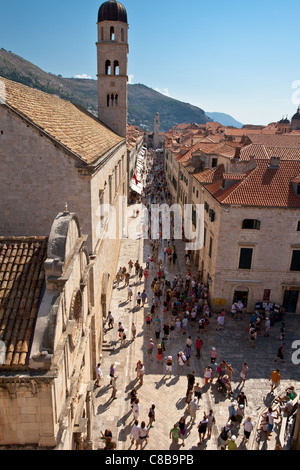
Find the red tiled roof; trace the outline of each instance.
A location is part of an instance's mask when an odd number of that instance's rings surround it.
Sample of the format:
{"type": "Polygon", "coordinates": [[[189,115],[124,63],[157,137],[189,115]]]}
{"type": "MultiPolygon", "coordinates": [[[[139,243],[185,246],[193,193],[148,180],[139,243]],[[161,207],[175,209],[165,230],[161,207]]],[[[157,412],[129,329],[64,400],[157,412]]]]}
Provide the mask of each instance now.
{"type": "Polygon", "coordinates": [[[300,196],[296,195],[292,186],[292,180],[300,175],[300,161],[281,161],[278,169],[269,167],[270,160],[257,160],[257,165],[255,169],[249,171],[243,179],[225,190],[222,189],[222,179],[215,183],[205,187],[221,204],[271,207],[300,208],[300,196]]]}
{"type": "Polygon", "coordinates": [[[22,366],[26,365],[27,357],[30,350],[30,344],[33,334],[42,289],[44,281],[44,262],[46,258],[47,250],[47,238],[43,237],[17,238],[13,237],[9,238],[0,237],[0,340],[4,341],[6,348],[6,366],[22,366]]]}

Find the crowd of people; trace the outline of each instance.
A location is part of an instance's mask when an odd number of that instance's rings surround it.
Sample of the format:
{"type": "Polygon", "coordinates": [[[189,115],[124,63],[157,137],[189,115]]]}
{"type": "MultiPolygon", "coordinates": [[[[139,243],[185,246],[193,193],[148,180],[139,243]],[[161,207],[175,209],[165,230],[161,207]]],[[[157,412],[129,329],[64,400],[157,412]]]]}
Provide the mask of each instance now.
{"type": "MultiPolygon", "coordinates": [[[[236,438],[241,426],[243,430],[243,442],[247,443],[253,429],[253,420],[245,411],[248,404],[243,389],[250,369],[246,362],[241,362],[239,373],[241,390],[235,398],[232,386],[232,378],[235,372],[231,364],[218,355],[218,350],[215,346],[210,349],[210,363],[203,367],[203,387],[196,377],[195,371],[189,371],[192,356],[197,360],[200,368],[203,347],[207,330],[212,327],[219,331],[225,329],[226,309],[221,309],[217,316],[213,319],[208,299],[208,287],[203,282],[199,271],[191,269],[192,252],[186,251],[184,259],[185,263],[184,272],[178,269],[178,257],[175,239],[161,240],[163,214],[160,214],[158,229],[160,237],[152,239],[152,226],[148,225],[149,253],[143,261],[129,259],[127,266],[120,267],[116,275],[116,286],[119,287],[122,281],[127,288],[127,302],[133,302],[133,309],[144,312],[146,358],[149,365],[157,362],[157,368],[167,377],[187,375],[187,386],[185,396],[190,421],[184,416],[179,417],[169,432],[172,448],[177,449],[180,441],[184,448],[188,427],[194,425],[203,395],[213,384],[217,391],[229,399],[228,418],[218,434],[219,449],[237,450],[236,438]],[[180,346],[174,356],[174,344],[180,346]],[[138,291],[133,298],[134,286],[138,291]]],[[[144,191],[140,199],[151,215],[151,203],[171,203],[163,165],[154,153],[148,157],[144,175],[144,191]]],[[[130,401],[132,409],[132,427],[130,435],[131,446],[141,449],[147,445],[156,417],[154,403],[148,409],[148,424],[145,419],[140,420],[141,412],[137,386],[130,391],[130,401]]],[[[216,422],[213,409],[202,412],[202,417],[198,424],[199,446],[203,443],[205,438],[210,439],[216,422]]],[[[126,345],[126,340],[133,342],[136,338],[136,326],[133,321],[129,332],[125,331],[123,324],[118,322],[118,338],[121,347],[126,345]]],[[[255,318],[251,317],[248,332],[249,347],[255,347],[255,340],[260,331],[260,318],[255,314],[255,318]]],[[[136,377],[139,386],[143,386],[147,365],[144,361],[138,360],[136,364],[136,377]]],[[[231,309],[231,321],[242,319],[243,306],[236,302],[231,309]]],[[[265,417],[269,427],[262,427],[268,440],[273,428],[270,423],[275,417],[271,407],[265,417]]],[[[272,392],[278,385],[278,369],[271,374],[272,392]]],[[[116,398],[115,372],[111,370],[112,399],[116,398]]],[[[108,320],[109,329],[114,327],[114,315],[109,311],[108,320]]],[[[279,348],[275,359],[283,360],[283,350],[279,348]]],[[[98,365],[97,382],[98,387],[101,374],[100,365],[98,365]]],[[[284,338],[285,327],[283,322],[281,330],[281,342],[284,338]]]]}

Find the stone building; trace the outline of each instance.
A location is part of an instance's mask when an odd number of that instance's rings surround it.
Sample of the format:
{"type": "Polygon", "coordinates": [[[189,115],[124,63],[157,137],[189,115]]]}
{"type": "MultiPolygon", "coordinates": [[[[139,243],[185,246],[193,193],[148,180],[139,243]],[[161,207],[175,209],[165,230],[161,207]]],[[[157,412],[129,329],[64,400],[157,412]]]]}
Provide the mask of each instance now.
{"type": "Polygon", "coordinates": [[[244,143],[229,141],[215,143],[199,142],[190,148],[184,147],[178,149],[176,144],[174,153],[166,147],[165,158],[166,175],[173,202],[181,204],[192,204],[194,209],[198,203],[204,207],[203,231],[204,245],[201,250],[193,251],[193,261],[199,268],[204,282],[209,285],[209,292],[212,308],[217,311],[224,305],[229,311],[233,302],[241,297],[247,311],[253,311],[257,303],[265,301],[284,307],[286,311],[300,313],[300,266],[298,262],[299,251],[300,205],[298,182],[300,171],[300,153],[299,136],[290,134],[281,135],[252,135],[244,143]]]}
{"type": "MultiPolygon", "coordinates": [[[[86,390],[75,391],[76,385],[70,377],[76,373],[82,375],[85,387],[95,373],[95,366],[101,354],[103,338],[103,321],[108,311],[116,272],[121,239],[126,233],[126,212],[128,192],[128,169],[126,137],[127,123],[127,16],[124,7],[116,1],[111,0],[99,8],[98,29],[101,44],[97,45],[99,70],[102,71],[103,59],[102,51],[110,44],[114,53],[114,85],[99,72],[99,119],[92,115],[84,109],[60,98],[0,77],[0,179],[3,196],[0,201],[0,234],[5,240],[14,237],[48,237],[54,220],[62,208],[75,214],[80,222],[77,238],[83,233],[87,235],[84,253],[80,258],[82,263],[88,260],[88,286],[82,285],[73,279],[79,290],[75,296],[66,288],[57,308],[66,310],[59,313],[60,323],[58,330],[48,331],[55,336],[61,327],[63,337],[69,338],[66,344],[74,342],[73,351],[77,350],[77,332],[83,331],[88,334],[87,352],[65,354],[68,363],[64,364],[59,335],[49,339],[49,347],[43,348],[39,355],[37,343],[32,344],[33,355],[30,359],[30,367],[40,369],[39,360],[46,366],[55,364],[48,356],[53,354],[60,370],[57,374],[60,380],[50,380],[45,403],[50,424],[43,426],[44,418],[40,420],[41,433],[16,435],[16,442],[12,442],[12,432],[4,433],[10,436],[9,444],[33,443],[42,446],[74,446],[73,424],[79,431],[82,413],[75,417],[76,400],[81,400],[79,410],[84,409],[86,390]],[[105,113],[101,107],[103,103],[101,92],[102,84],[115,88],[113,113],[105,113]],[[76,308],[84,301],[85,316],[80,316],[76,329],[78,310],[70,319],[70,301],[76,308]],[[49,398],[54,389],[57,395],[54,399],[56,405],[51,408],[49,398]],[[71,396],[67,414],[61,405],[71,396]],[[74,365],[76,360],[81,356],[81,369],[74,365]],[[64,427],[57,421],[65,416],[64,427]]],[[[69,268],[66,257],[61,260],[55,259],[51,266],[52,274],[47,278],[48,261],[45,266],[47,292],[53,288],[60,292],[65,282],[65,273],[60,271],[69,268]]],[[[41,397],[36,394],[33,401],[27,393],[28,400],[22,413],[26,415],[26,407],[35,400],[34,411],[40,413],[37,403],[41,397]]],[[[13,393],[18,395],[20,378],[11,380],[13,393]]],[[[2,353],[8,346],[5,341],[0,344],[2,353]]],[[[0,439],[0,443],[9,443],[3,435],[0,439]]],[[[45,327],[38,319],[36,328],[45,327]]],[[[43,303],[41,307],[47,311],[47,306],[43,303]]]]}
{"type": "Polygon", "coordinates": [[[6,346],[5,359],[0,367],[0,444],[2,448],[19,448],[26,446],[30,448],[55,449],[77,449],[91,446],[92,402],[93,379],[96,356],[95,346],[96,328],[95,310],[91,306],[90,300],[91,280],[90,274],[91,264],[86,245],[87,236],[82,233],[78,216],[64,211],[55,218],[48,237],[0,237],[0,337],[6,346]]]}

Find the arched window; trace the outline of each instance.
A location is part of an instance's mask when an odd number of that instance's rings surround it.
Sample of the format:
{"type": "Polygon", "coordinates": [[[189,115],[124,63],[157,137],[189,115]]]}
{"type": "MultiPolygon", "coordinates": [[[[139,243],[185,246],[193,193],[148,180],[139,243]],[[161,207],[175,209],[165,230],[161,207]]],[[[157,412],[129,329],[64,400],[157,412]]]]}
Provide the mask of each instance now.
{"type": "Polygon", "coordinates": [[[124,30],[122,27],[121,32],[121,40],[123,43],[125,39],[124,38],[124,30]]]}
{"type": "Polygon", "coordinates": [[[111,73],[111,64],[110,60],[106,60],[105,65],[105,73],[106,75],[110,75],[111,73]]]}
{"type": "Polygon", "coordinates": [[[108,93],[107,98],[107,107],[111,106],[110,105],[110,96],[108,93]]]}
{"type": "Polygon", "coordinates": [[[115,106],[118,106],[118,94],[116,94],[115,97],[115,106]]]}
{"type": "Polygon", "coordinates": [[[115,106],[114,105],[114,96],[115,95],[111,94],[111,107],[115,106]]]}
{"type": "Polygon", "coordinates": [[[115,40],[115,35],[114,28],[113,25],[110,29],[110,40],[113,41],[115,40]]]}
{"type": "Polygon", "coordinates": [[[119,61],[115,60],[114,63],[114,68],[113,72],[114,70],[114,75],[119,75],[119,61]]]}

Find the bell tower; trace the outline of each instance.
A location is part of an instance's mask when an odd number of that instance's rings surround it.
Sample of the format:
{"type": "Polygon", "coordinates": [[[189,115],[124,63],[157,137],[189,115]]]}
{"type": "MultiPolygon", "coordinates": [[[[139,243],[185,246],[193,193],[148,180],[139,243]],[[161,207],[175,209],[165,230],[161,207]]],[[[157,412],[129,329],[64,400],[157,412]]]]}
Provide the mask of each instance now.
{"type": "Polygon", "coordinates": [[[97,53],[98,71],[97,75],[98,79],[98,118],[105,124],[120,136],[126,138],[127,132],[127,86],[128,78],[127,74],[129,45],[128,47],[128,30],[127,13],[125,7],[115,0],[109,0],[101,5],[98,14],[98,32],[97,53]]]}

